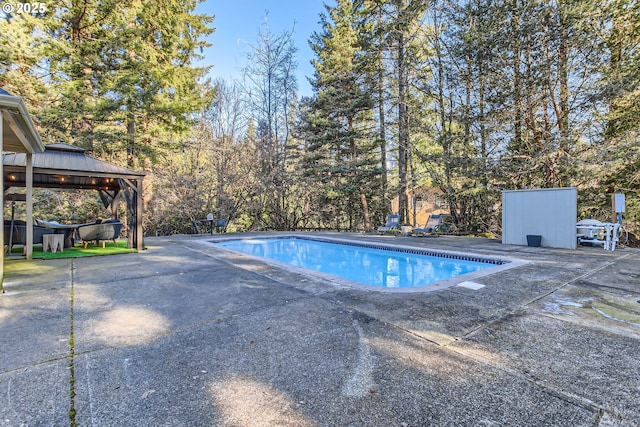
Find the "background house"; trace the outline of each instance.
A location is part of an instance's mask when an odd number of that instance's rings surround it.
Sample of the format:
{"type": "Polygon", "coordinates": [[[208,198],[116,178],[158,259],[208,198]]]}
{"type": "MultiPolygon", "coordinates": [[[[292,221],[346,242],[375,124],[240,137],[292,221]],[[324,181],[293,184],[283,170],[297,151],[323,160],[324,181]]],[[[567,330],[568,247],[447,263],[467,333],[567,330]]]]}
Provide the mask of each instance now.
{"type": "MultiPolygon", "coordinates": [[[[419,227],[424,226],[430,214],[444,214],[446,215],[450,213],[448,204],[444,195],[440,189],[428,185],[424,185],[407,190],[407,194],[409,199],[409,207],[408,216],[405,220],[415,227],[419,227]]],[[[399,202],[397,197],[392,200],[392,212],[399,212],[399,202]]]]}

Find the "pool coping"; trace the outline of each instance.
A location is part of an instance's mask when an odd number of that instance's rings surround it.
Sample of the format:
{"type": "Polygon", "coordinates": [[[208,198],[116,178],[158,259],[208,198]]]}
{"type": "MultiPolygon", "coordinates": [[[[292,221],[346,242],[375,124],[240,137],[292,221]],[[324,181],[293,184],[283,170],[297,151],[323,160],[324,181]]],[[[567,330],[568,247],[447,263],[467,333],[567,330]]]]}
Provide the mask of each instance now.
{"type": "MultiPolygon", "coordinates": [[[[210,246],[215,247],[234,254],[244,256],[279,268],[293,270],[302,275],[317,278],[340,286],[362,290],[387,293],[419,293],[437,291],[466,283],[477,284],[473,281],[498,273],[532,263],[530,261],[511,257],[493,256],[436,249],[431,249],[383,242],[357,241],[336,237],[329,237],[295,233],[277,233],[269,236],[220,236],[204,241],[210,246]],[[312,270],[264,257],[253,255],[216,245],[216,243],[235,240],[268,239],[275,239],[278,238],[297,238],[307,240],[312,240],[329,243],[337,243],[354,246],[436,256],[443,256],[443,258],[467,260],[494,264],[493,266],[477,271],[433,282],[423,286],[408,288],[395,288],[379,287],[312,270]]],[[[487,286],[478,282],[478,289],[487,286]]]]}

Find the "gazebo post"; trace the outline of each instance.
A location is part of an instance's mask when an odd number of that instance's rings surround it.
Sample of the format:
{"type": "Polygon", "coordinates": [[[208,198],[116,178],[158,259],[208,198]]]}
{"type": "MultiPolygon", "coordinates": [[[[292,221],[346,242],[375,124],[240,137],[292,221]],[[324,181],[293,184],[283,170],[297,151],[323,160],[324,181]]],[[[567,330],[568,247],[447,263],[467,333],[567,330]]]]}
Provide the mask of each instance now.
{"type": "Polygon", "coordinates": [[[26,240],[25,249],[26,259],[32,259],[33,255],[33,202],[32,198],[33,194],[33,153],[26,153],[26,174],[25,178],[26,184],[26,240]]]}
{"type": "Polygon", "coordinates": [[[141,215],[142,211],[143,201],[142,197],[143,185],[143,178],[141,178],[136,180],[136,214],[135,212],[136,220],[136,248],[139,252],[144,249],[143,240],[143,227],[141,215]]]}
{"type": "Polygon", "coordinates": [[[143,180],[143,176],[136,179],[129,179],[123,178],[121,182],[127,187],[124,193],[127,205],[128,222],[127,220],[128,233],[127,248],[134,248],[139,251],[143,250],[144,246],[143,241],[142,212],[142,206],[143,202],[142,198],[143,180]]]}
{"type": "MultiPolygon", "coordinates": [[[[29,153],[29,157],[35,152],[41,152],[45,150],[39,135],[23,101],[21,97],[13,96],[0,87],[0,151],[11,151],[25,153],[29,153]]],[[[3,191],[0,197],[0,206],[4,207],[4,156],[3,162],[0,166],[0,182],[3,191]]],[[[0,258],[0,292],[4,292],[3,284],[4,252],[0,258]]],[[[4,243],[4,217],[3,219],[3,226],[0,230],[0,240],[4,243]]],[[[32,179],[33,177],[32,172],[26,175],[32,179]]],[[[26,201],[31,202],[30,195],[26,201]]]]}
{"type": "MultiPolygon", "coordinates": [[[[0,230],[0,239],[3,243],[3,252],[1,257],[0,255],[0,293],[4,293],[3,283],[4,269],[4,205],[4,169],[3,164],[4,163],[0,162],[0,188],[3,190],[0,194],[0,205],[2,208],[3,227],[0,230]]],[[[0,154],[4,149],[4,131],[3,127],[4,123],[4,120],[2,116],[2,111],[0,111],[0,154]]]]}

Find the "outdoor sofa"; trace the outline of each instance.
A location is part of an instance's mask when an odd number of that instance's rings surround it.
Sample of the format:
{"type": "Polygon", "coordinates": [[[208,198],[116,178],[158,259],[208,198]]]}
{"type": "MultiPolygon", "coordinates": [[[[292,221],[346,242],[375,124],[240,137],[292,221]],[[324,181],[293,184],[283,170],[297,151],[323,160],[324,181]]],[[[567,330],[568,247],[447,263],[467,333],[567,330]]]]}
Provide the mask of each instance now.
{"type": "MultiPolygon", "coordinates": [[[[21,220],[13,220],[13,233],[12,231],[11,220],[4,220],[4,244],[8,249],[10,254],[13,245],[26,245],[26,222],[21,220]]],[[[43,244],[43,235],[48,234],[54,234],[55,230],[37,225],[33,225],[33,244],[43,244]]]]}

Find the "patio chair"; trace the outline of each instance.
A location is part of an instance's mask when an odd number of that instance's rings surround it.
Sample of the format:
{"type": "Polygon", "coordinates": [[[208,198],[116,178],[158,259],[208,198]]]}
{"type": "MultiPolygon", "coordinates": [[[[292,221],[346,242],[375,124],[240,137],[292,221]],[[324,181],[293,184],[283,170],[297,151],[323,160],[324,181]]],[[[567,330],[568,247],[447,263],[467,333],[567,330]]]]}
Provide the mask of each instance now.
{"type": "Polygon", "coordinates": [[[387,216],[386,224],[378,227],[377,231],[382,234],[383,233],[388,232],[394,229],[398,229],[399,225],[400,215],[396,214],[391,214],[387,216]]]}
{"type": "Polygon", "coordinates": [[[203,234],[206,230],[207,226],[209,227],[209,231],[212,235],[214,231],[218,233],[222,233],[226,232],[226,227],[229,221],[225,218],[220,218],[216,219],[191,220],[193,234],[203,234]]]}
{"type": "Polygon", "coordinates": [[[79,236],[83,243],[84,248],[86,249],[90,241],[95,241],[96,247],[101,240],[102,243],[102,247],[105,248],[105,243],[109,240],[113,241],[115,247],[117,244],[117,239],[119,236],[123,224],[117,219],[112,219],[108,220],[105,220],[98,223],[79,226],[77,229],[79,236]]]}
{"type": "Polygon", "coordinates": [[[228,223],[228,220],[225,218],[220,218],[215,220],[215,224],[216,232],[220,233],[224,233],[226,231],[226,227],[228,223]]]}
{"type": "Polygon", "coordinates": [[[429,216],[427,221],[424,227],[420,227],[413,230],[413,233],[419,233],[426,234],[430,233],[432,234],[438,231],[442,223],[443,215],[441,214],[433,215],[433,214],[429,216]]]}

